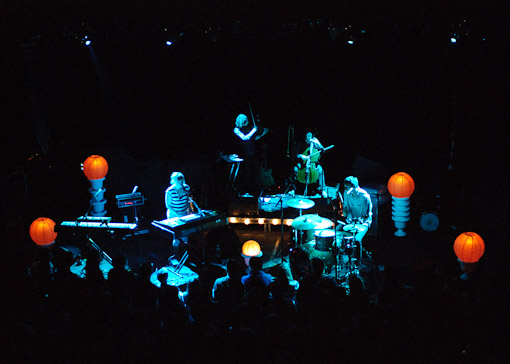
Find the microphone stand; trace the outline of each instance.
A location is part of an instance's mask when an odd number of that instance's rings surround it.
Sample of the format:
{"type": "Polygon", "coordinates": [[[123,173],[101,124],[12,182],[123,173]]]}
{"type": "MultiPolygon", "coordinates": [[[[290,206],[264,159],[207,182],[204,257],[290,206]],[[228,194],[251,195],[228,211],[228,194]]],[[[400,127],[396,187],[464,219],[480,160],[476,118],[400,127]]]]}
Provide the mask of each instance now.
{"type": "Polygon", "coordinates": [[[205,213],[203,211],[194,200],[190,197],[190,201],[195,207],[196,208],[199,215],[204,216],[205,213]]]}
{"type": "Polygon", "coordinates": [[[281,233],[280,246],[282,265],[284,262],[283,246],[284,236],[283,217],[284,217],[283,198],[287,193],[292,185],[293,184],[289,184],[289,185],[281,196],[276,205],[280,204],[280,211],[281,233]]]}

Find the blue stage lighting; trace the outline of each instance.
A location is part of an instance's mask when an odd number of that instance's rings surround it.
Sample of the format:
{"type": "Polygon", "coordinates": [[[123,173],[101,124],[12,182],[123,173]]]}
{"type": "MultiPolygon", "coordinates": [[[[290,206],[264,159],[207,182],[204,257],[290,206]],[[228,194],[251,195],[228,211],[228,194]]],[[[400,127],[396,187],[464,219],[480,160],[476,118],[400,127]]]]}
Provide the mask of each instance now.
{"type": "Polygon", "coordinates": [[[170,40],[166,41],[166,45],[168,46],[172,45],[172,41],[168,41],[170,40]]]}
{"type": "Polygon", "coordinates": [[[90,46],[91,42],[90,38],[88,37],[90,36],[85,35],[87,36],[85,36],[81,39],[81,43],[82,43],[86,46],[90,46]]]}
{"type": "Polygon", "coordinates": [[[451,37],[450,39],[451,43],[456,43],[457,41],[458,40],[454,37],[451,37]]]}
{"type": "Polygon", "coordinates": [[[351,45],[355,43],[354,42],[353,40],[348,40],[347,43],[351,45]]]}

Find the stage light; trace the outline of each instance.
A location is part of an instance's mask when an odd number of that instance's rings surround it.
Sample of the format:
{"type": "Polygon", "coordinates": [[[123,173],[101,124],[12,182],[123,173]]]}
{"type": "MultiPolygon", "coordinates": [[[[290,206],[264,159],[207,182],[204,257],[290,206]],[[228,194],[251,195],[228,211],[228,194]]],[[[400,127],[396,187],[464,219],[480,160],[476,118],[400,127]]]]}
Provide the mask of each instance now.
{"type": "Polygon", "coordinates": [[[460,277],[463,281],[471,278],[470,277],[475,270],[478,262],[485,252],[485,244],[481,236],[473,232],[464,232],[457,237],[454,243],[454,251],[460,264],[460,267],[463,273],[460,277]]]}
{"type": "Polygon", "coordinates": [[[86,159],[82,165],[82,170],[86,177],[90,180],[97,180],[104,179],[108,171],[108,164],[104,157],[97,155],[91,155],[86,159]]]}
{"type": "Polygon", "coordinates": [[[91,38],[90,40],[89,35],[88,37],[87,35],[83,37],[81,41],[85,46],[90,46],[91,42],[91,38]]]}
{"type": "Polygon", "coordinates": [[[255,257],[261,257],[263,254],[261,250],[260,244],[254,240],[249,240],[244,243],[242,247],[242,251],[241,255],[246,258],[255,257]]]}
{"type": "Polygon", "coordinates": [[[39,246],[48,246],[52,245],[55,241],[57,234],[54,230],[56,224],[52,219],[44,217],[40,217],[33,221],[30,226],[29,230],[29,234],[32,240],[39,246]]]}
{"type": "Polygon", "coordinates": [[[393,235],[400,237],[406,236],[407,234],[404,230],[408,221],[410,220],[410,204],[409,199],[415,189],[415,183],[411,176],[404,172],[398,172],[391,176],[387,185],[389,193],[392,195],[392,219],[397,230],[393,235]]]}
{"type": "Polygon", "coordinates": [[[454,250],[455,254],[460,261],[467,263],[474,263],[478,262],[483,255],[485,251],[485,245],[484,241],[481,236],[476,233],[472,232],[464,232],[457,237],[454,243],[454,250]]]}
{"type": "Polygon", "coordinates": [[[237,222],[237,218],[235,217],[230,217],[230,223],[236,223],[237,222]]]}
{"type": "Polygon", "coordinates": [[[457,41],[458,40],[454,37],[451,37],[450,39],[451,43],[456,43],[457,41]]]}
{"type": "Polygon", "coordinates": [[[173,44],[172,41],[168,41],[170,40],[166,41],[166,45],[169,46],[173,44]]]}
{"type": "Polygon", "coordinates": [[[272,219],[272,223],[273,225],[277,225],[279,222],[279,220],[277,219],[272,219]]]}
{"type": "Polygon", "coordinates": [[[258,224],[260,224],[260,225],[264,224],[264,219],[263,218],[259,218],[258,220],[258,224]]]}
{"type": "Polygon", "coordinates": [[[251,224],[250,223],[250,219],[249,218],[245,218],[244,220],[244,224],[247,225],[251,224]]]}

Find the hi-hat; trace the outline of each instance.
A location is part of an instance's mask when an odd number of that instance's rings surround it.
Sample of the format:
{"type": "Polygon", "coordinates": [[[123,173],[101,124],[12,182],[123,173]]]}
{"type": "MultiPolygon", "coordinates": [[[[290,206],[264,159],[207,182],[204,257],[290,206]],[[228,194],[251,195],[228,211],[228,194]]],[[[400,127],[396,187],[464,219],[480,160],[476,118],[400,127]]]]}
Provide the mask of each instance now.
{"type": "Polygon", "coordinates": [[[362,225],[350,224],[346,224],[348,225],[343,226],[343,230],[347,232],[352,232],[352,233],[360,231],[360,227],[358,227],[362,225]]]}
{"type": "Polygon", "coordinates": [[[315,202],[311,200],[307,199],[297,198],[293,198],[295,199],[288,200],[287,203],[288,206],[293,208],[300,209],[308,209],[314,206],[315,202]]]}

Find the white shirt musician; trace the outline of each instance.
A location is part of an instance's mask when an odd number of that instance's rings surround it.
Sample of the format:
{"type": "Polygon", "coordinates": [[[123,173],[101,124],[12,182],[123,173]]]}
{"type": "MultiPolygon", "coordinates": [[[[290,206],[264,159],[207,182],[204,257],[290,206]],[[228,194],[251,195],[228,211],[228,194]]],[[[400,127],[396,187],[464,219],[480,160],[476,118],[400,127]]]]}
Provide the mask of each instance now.
{"type": "Polygon", "coordinates": [[[345,188],[343,196],[343,211],[347,224],[354,224],[357,232],[355,233],[354,238],[357,242],[361,242],[363,238],[366,234],[372,222],[372,204],[370,196],[365,190],[359,187],[359,183],[357,178],[353,176],[350,176],[344,179],[344,186],[345,188]]]}
{"type": "Polygon", "coordinates": [[[184,175],[180,172],[172,172],[170,179],[170,186],[166,189],[165,194],[165,203],[167,210],[166,214],[168,218],[177,217],[181,217],[187,215],[191,213],[190,196],[190,188],[185,182],[184,175]]]}

